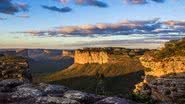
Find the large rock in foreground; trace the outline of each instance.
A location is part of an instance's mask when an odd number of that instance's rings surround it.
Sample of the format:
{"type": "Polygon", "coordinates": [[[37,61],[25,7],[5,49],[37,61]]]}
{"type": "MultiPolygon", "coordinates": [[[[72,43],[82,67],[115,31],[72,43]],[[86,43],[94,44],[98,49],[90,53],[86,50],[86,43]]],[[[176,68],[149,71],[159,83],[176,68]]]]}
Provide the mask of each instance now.
{"type": "Polygon", "coordinates": [[[64,86],[58,85],[53,85],[47,84],[41,83],[43,84],[34,85],[30,83],[25,83],[21,80],[9,79],[1,81],[0,82],[0,89],[7,89],[5,90],[0,90],[0,103],[5,104],[49,104],[134,104],[134,102],[130,102],[130,101],[123,98],[114,97],[110,97],[100,96],[83,92],[74,90],[70,90],[70,89],[64,86]]]}

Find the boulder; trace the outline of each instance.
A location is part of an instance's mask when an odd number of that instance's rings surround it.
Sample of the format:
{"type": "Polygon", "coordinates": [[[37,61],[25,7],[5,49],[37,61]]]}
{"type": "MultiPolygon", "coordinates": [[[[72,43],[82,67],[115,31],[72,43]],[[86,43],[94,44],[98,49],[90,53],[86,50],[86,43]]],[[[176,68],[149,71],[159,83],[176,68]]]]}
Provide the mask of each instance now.
{"type": "Polygon", "coordinates": [[[23,82],[22,80],[11,79],[8,79],[0,81],[0,92],[12,92],[16,86],[18,86],[24,83],[23,82]]]}
{"type": "Polygon", "coordinates": [[[69,90],[67,87],[60,85],[54,85],[41,83],[39,88],[43,90],[47,95],[54,96],[63,96],[63,93],[69,90]]]}
{"type": "Polygon", "coordinates": [[[67,98],[71,99],[76,100],[84,104],[88,104],[93,102],[97,102],[96,101],[101,99],[104,97],[99,96],[99,97],[92,94],[90,94],[83,92],[74,90],[70,90],[64,93],[64,97],[67,98]]]}
{"type": "Polygon", "coordinates": [[[96,104],[137,104],[135,103],[130,101],[122,98],[114,97],[108,97],[95,103],[96,104]]]}
{"type": "Polygon", "coordinates": [[[69,99],[68,98],[58,97],[39,97],[37,98],[35,103],[38,104],[80,104],[78,101],[69,99]]]}
{"type": "Polygon", "coordinates": [[[43,96],[46,94],[44,92],[38,89],[32,85],[30,84],[25,84],[17,87],[15,92],[13,92],[12,97],[13,98],[23,98],[36,97],[43,96]]]}

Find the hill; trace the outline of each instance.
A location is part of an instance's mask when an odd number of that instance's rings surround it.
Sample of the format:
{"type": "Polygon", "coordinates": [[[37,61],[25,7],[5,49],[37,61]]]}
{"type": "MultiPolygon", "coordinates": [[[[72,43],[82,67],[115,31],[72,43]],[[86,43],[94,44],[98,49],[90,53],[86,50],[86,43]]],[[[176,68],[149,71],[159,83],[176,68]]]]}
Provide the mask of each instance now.
{"type": "Polygon", "coordinates": [[[104,94],[116,95],[120,94],[125,96],[132,89],[134,89],[134,85],[140,81],[141,81],[141,76],[144,76],[143,72],[144,68],[141,64],[139,60],[139,58],[144,52],[149,50],[140,49],[136,49],[114,48],[87,48],[82,50],[77,50],[76,49],[74,58],[75,62],[73,65],[64,70],[58,71],[45,77],[44,80],[46,80],[51,83],[57,83],[65,85],[70,87],[74,89],[81,90],[93,93],[100,93],[95,91],[98,86],[99,81],[101,81],[96,77],[99,75],[103,76],[103,85],[105,92],[104,94]],[[123,86],[129,86],[128,88],[124,88],[123,86]]]}

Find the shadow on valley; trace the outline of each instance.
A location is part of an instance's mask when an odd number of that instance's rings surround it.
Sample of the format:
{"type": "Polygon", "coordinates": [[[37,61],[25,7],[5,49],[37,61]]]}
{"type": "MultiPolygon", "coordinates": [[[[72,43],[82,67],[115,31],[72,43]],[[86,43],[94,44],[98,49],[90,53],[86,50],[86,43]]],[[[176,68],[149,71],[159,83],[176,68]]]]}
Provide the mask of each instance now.
{"type": "Polygon", "coordinates": [[[37,75],[40,74],[47,74],[55,72],[66,68],[70,66],[74,63],[74,58],[66,57],[63,58],[59,60],[41,60],[33,61],[29,61],[30,68],[34,76],[36,73],[37,75]]]}
{"type": "Polygon", "coordinates": [[[118,96],[125,97],[134,90],[136,84],[142,81],[143,80],[142,78],[144,75],[144,71],[140,71],[131,73],[121,76],[107,77],[102,76],[104,75],[98,74],[94,76],[86,76],[76,77],[64,79],[49,82],[49,83],[56,84],[61,84],[69,87],[76,90],[79,90],[87,92],[92,93],[103,95],[114,95],[118,96]]]}

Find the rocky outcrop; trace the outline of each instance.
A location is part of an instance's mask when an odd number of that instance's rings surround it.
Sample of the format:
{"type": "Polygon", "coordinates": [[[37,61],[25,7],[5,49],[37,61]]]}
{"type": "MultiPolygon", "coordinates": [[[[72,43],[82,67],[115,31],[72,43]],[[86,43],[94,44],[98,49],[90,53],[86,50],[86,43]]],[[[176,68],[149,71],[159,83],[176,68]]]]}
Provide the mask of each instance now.
{"type": "Polygon", "coordinates": [[[74,57],[74,51],[72,50],[63,50],[62,52],[62,56],[74,57]]]}
{"type": "Polygon", "coordinates": [[[7,79],[9,80],[4,80],[0,82],[0,89],[8,89],[6,90],[0,90],[0,103],[7,104],[51,104],[135,104],[135,103],[123,98],[113,97],[109,97],[96,95],[83,92],[69,89],[69,88],[59,85],[54,85],[46,84],[42,83],[37,85],[34,85],[30,83],[24,83],[23,81],[19,80],[11,79],[7,79]]]}
{"type": "Polygon", "coordinates": [[[84,52],[77,50],[75,52],[75,56],[74,60],[75,58],[75,63],[81,64],[85,64],[90,63],[88,64],[95,63],[101,64],[108,63],[108,56],[107,52],[102,52],[104,51],[100,52],[84,51],[86,52],[84,52]]]}
{"type": "Polygon", "coordinates": [[[144,49],[133,49],[117,48],[83,48],[85,49],[81,49],[75,50],[75,57],[74,55],[75,63],[78,64],[90,64],[95,63],[99,64],[112,63],[119,63],[124,61],[122,59],[130,57],[138,56],[143,55],[145,51],[148,51],[144,49]]]}
{"type": "Polygon", "coordinates": [[[140,58],[142,64],[146,67],[145,72],[145,76],[144,81],[136,85],[136,88],[134,92],[137,93],[150,97],[155,100],[161,102],[166,102],[170,104],[172,103],[183,104],[184,101],[185,103],[185,57],[183,56],[175,56],[167,58],[161,59],[160,60],[153,57],[149,55],[146,55],[140,58]]]}
{"type": "Polygon", "coordinates": [[[183,56],[171,57],[160,60],[156,60],[155,58],[148,55],[147,55],[145,56],[144,56],[140,58],[142,65],[146,67],[147,68],[145,72],[147,76],[148,75],[149,75],[157,77],[165,76],[169,74],[176,74],[185,72],[185,56],[181,57],[183,56]]]}
{"type": "Polygon", "coordinates": [[[17,79],[25,79],[31,81],[32,77],[31,79],[31,76],[28,63],[27,60],[27,59],[21,57],[7,56],[3,56],[1,57],[0,58],[0,80],[7,79],[12,79],[10,78],[17,79]]]}

